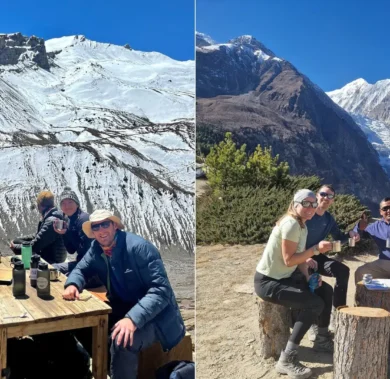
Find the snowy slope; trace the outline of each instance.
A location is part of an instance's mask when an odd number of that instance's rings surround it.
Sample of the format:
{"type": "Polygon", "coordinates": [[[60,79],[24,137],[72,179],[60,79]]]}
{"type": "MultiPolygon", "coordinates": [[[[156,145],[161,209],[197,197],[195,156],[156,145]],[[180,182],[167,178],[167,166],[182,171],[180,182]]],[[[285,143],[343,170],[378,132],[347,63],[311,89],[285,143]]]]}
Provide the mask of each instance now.
{"type": "Polygon", "coordinates": [[[4,241],[19,234],[34,231],[39,216],[30,206],[41,189],[48,188],[58,195],[65,185],[70,185],[79,195],[83,208],[89,211],[103,207],[109,207],[121,215],[128,229],[142,235],[156,243],[162,251],[182,257],[192,253],[194,236],[193,214],[193,201],[195,170],[194,157],[194,61],[178,62],[159,53],[147,53],[123,47],[91,41],[82,36],[72,36],[45,41],[45,45],[50,69],[44,69],[24,56],[15,64],[0,64],[0,168],[0,240],[4,241]]]}
{"type": "Polygon", "coordinates": [[[358,79],[339,89],[327,93],[330,98],[337,104],[349,112],[355,121],[361,128],[378,153],[380,163],[390,177],[390,84],[390,80],[381,80],[374,84],[370,84],[363,79],[358,79]]]}

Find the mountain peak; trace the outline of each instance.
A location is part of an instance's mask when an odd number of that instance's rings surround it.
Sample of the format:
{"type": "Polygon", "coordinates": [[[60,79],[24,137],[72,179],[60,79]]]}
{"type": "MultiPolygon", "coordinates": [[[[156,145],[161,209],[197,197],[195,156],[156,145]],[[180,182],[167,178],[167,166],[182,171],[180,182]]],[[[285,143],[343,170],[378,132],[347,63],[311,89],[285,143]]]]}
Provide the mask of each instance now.
{"type": "Polygon", "coordinates": [[[215,41],[208,35],[204,33],[198,32],[196,32],[196,46],[200,47],[209,46],[216,44],[216,41],[215,41]]]}
{"type": "Polygon", "coordinates": [[[271,57],[275,57],[276,56],[273,52],[260,42],[254,37],[250,35],[244,35],[237,37],[228,41],[228,43],[231,43],[236,45],[240,45],[249,46],[255,50],[260,50],[266,54],[271,57]]]}

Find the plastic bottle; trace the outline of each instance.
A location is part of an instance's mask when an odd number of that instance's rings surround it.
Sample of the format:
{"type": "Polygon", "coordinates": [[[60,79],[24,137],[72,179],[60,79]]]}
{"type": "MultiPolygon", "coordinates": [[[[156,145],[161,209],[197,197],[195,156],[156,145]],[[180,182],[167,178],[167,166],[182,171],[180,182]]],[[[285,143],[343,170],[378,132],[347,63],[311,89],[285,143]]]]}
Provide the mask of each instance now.
{"type": "Polygon", "coordinates": [[[26,275],[24,265],[22,261],[18,261],[14,263],[14,265],[12,273],[13,281],[12,280],[13,286],[13,295],[16,297],[20,296],[24,296],[26,293],[26,275]]]}
{"type": "Polygon", "coordinates": [[[36,254],[34,254],[31,259],[30,268],[30,284],[32,287],[36,287],[37,283],[37,279],[38,265],[40,261],[40,255],[36,254]]]}
{"type": "Polygon", "coordinates": [[[49,272],[47,263],[43,262],[39,262],[38,266],[37,281],[37,293],[38,297],[45,298],[49,297],[50,295],[50,270],[49,272]]]}
{"type": "Polygon", "coordinates": [[[310,274],[309,283],[308,281],[310,292],[314,293],[315,289],[317,289],[319,285],[319,277],[320,275],[313,269],[309,269],[309,276],[310,274]]]}

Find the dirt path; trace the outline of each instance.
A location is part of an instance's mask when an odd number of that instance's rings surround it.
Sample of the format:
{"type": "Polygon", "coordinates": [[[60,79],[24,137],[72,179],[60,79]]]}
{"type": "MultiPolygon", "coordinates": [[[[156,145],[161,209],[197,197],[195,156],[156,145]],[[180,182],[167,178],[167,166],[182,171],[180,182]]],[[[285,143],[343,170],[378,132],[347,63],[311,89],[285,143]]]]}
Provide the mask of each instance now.
{"type": "MultiPolygon", "coordinates": [[[[258,329],[255,299],[253,293],[253,278],[256,266],[263,250],[265,245],[241,246],[217,246],[197,247],[196,260],[196,333],[197,379],[227,379],[231,378],[250,379],[265,379],[286,378],[274,372],[274,364],[273,360],[261,361],[257,355],[258,343],[258,329]]],[[[301,362],[312,368],[314,374],[311,378],[328,379],[333,378],[332,355],[324,353],[316,353],[311,348],[312,344],[305,336],[299,351],[301,362]]],[[[366,262],[376,259],[374,255],[362,255],[355,257],[349,257],[342,261],[351,268],[347,305],[353,305],[355,292],[354,275],[356,268],[366,262]]],[[[334,285],[334,278],[323,278],[329,283],[334,285]]]]}

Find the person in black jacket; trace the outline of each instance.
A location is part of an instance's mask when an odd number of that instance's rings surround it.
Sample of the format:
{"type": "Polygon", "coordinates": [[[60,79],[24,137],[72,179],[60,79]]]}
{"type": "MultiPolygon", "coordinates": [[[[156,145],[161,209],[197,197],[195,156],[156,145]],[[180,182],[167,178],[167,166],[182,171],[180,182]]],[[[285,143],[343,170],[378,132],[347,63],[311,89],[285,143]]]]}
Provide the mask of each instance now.
{"type": "Polygon", "coordinates": [[[69,187],[65,187],[63,191],[60,195],[60,206],[62,211],[68,218],[68,224],[66,228],[58,229],[58,223],[53,224],[55,232],[63,236],[66,249],[69,254],[77,253],[76,261],[62,263],[54,265],[61,272],[66,275],[68,275],[82,258],[89,249],[91,245],[92,240],[86,236],[82,229],[82,225],[87,221],[89,221],[89,214],[80,209],[80,202],[75,192],[69,187]]]}
{"type": "Polygon", "coordinates": [[[10,243],[10,247],[14,252],[16,254],[21,254],[21,248],[23,243],[29,243],[32,247],[32,252],[38,254],[50,264],[64,262],[66,258],[67,254],[64,244],[63,237],[54,231],[53,224],[57,219],[63,220],[64,216],[63,212],[57,209],[54,205],[54,195],[49,191],[41,191],[37,198],[37,206],[42,218],[38,225],[38,230],[36,234],[24,236],[15,239],[10,243]]]}

